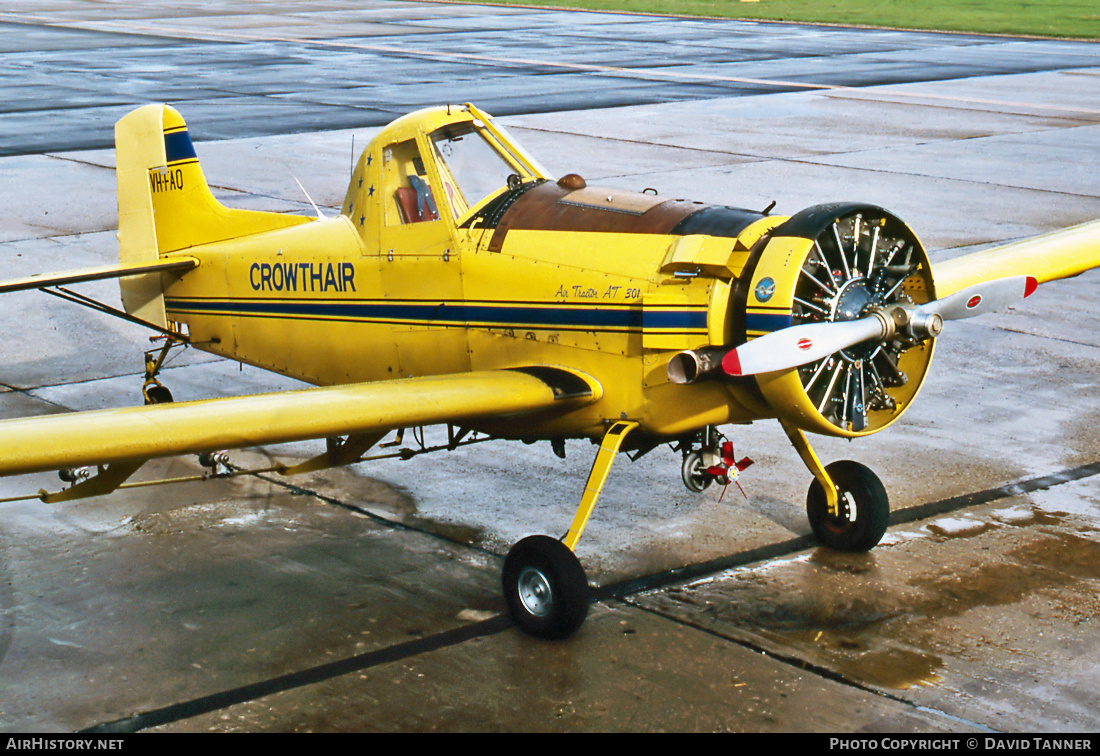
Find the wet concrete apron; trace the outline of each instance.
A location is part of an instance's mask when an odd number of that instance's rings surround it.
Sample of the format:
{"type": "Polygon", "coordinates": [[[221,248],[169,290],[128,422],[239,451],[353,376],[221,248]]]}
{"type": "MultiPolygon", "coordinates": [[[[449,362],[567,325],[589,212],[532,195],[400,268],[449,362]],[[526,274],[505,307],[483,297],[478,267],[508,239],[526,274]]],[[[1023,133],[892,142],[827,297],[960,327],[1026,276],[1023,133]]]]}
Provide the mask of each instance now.
{"type": "MultiPolygon", "coordinates": [[[[185,731],[1089,731],[1098,728],[1097,545],[1100,541],[1098,349],[1095,272],[1046,287],[1015,309],[960,324],[939,340],[931,376],[912,410],[891,429],[861,443],[814,440],[823,459],[860,459],[884,478],[896,517],[883,545],[866,555],[841,555],[813,547],[802,510],[809,478],[775,423],[724,430],[756,462],[737,489],[691,494],[679,483],[679,456],[664,449],[617,467],[577,551],[600,595],[582,632],[566,643],[533,642],[500,620],[499,556],[526,533],[560,534],[570,521],[595,450],[571,441],[564,461],[545,448],[495,442],[406,462],[392,459],[285,481],[265,475],[141,490],[59,506],[24,500],[0,505],[0,728],[7,732],[97,729],[185,731]]],[[[413,3],[283,4],[295,17],[249,15],[229,4],[207,3],[191,18],[147,4],[101,7],[56,0],[37,3],[35,14],[4,13],[4,67],[16,90],[0,118],[7,156],[0,165],[7,206],[0,218],[0,249],[8,277],[110,263],[116,256],[113,151],[70,151],[108,144],[114,118],[146,100],[175,100],[197,136],[200,158],[220,197],[233,206],[312,213],[292,175],[324,206],[340,205],[351,154],[390,113],[458,94],[504,114],[519,139],[557,175],[578,169],[589,180],[695,199],[793,212],[813,203],[854,198],[883,204],[912,225],[937,260],[977,247],[1100,217],[1100,186],[1092,166],[1100,139],[1095,44],[663,19],[413,3]]],[[[4,298],[12,323],[0,344],[0,415],[8,417],[136,403],[146,332],[32,292],[4,298]]],[[[162,376],[180,399],[279,390],[295,383],[192,352],[172,362],[162,376]]],[[[244,468],[318,453],[312,445],[234,454],[244,468]]],[[[54,474],[0,480],[0,498],[60,486],[54,474]]],[[[199,473],[192,459],[147,464],[142,479],[199,473]]],[[[118,300],[109,281],[82,290],[104,301],[118,300]]]]}

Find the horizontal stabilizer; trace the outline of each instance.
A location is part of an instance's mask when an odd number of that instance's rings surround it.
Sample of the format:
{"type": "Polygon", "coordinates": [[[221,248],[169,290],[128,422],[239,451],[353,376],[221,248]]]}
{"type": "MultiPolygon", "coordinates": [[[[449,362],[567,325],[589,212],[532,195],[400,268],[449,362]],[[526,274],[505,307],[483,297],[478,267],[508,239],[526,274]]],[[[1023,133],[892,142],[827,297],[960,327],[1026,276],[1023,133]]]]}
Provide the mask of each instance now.
{"type": "Polygon", "coordinates": [[[143,274],[174,271],[182,272],[195,268],[199,262],[193,257],[177,257],[142,263],[119,264],[38,275],[0,282],[0,293],[43,288],[96,280],[123,278],[143,274]]]}

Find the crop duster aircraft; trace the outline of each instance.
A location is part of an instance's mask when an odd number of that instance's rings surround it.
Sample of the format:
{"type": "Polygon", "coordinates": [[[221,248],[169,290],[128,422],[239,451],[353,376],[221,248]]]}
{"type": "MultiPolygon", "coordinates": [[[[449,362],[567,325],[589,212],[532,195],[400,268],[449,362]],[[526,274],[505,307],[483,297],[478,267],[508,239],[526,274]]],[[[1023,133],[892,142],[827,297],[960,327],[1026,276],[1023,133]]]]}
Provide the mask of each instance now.
{"type": "Polygon", "coordinates": [[[475,437],[549,441],[562,454],[564,439],[587,438],[600,445],[575,516],[563,538],[531,535],[512,547],[503,565],[503,591],[516,625],[537,637],[566,638],[583,623],[590,601],[586,575],[574,552],[618,451],[641,454],[666,443],[682,455],[682,480],[693,490],[733,480],[750,460],[735,460],[717,427],[777,418],[812,476],[807,497],[808,519],[819,542],[842,551],[874,548],[886,530],[890,507],[884,486],[871,470],[851,460],[822,464],[805,433],[854,438],[872,435],[894,423],[913,402],[929,369],[936,337],[956,319],[976,316],[1029,295],[1036,285],[1100,266],[1100,222],[932,265],[916,236],[900,219],[876,206],[848,203],[814,206],[790,217],[590,186],[576,173],[555,179],[486,114],[471,105],[438,107],[404,116],[381,131],[361,154],[339,216],[318,218],[225,208],[210,193],[183,119],[171,106],[149,105],[126,115],[116,126],[120,264],[7,282],[0,291],[39,288],[147,325],[166,337],[163,350],[146,353],[145,406],[0,421],[0,475],[59,470],[72,486],[38,496],[49,502],[110,493],[154,457],[191,454],[225,473],[224,449],[327,438],[327,449],[313,459],[277,467],[286,475],[356,462],[393,431],[446,423],[451,448],[475,437]],[[313,387],[288,392],[174,403],[157,376],[167,350],[182,344],[305,381],[313,387]],[[65,285],[108,276],[120,279],[123,310],[89,300],[65,285]]]}

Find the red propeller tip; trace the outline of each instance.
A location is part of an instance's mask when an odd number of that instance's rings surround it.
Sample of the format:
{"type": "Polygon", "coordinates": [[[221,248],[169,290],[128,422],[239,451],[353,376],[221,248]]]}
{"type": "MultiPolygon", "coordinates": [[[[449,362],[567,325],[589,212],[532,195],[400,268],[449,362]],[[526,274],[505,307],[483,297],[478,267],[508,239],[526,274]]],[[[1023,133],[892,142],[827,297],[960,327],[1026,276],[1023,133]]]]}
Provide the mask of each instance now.
{"type": "Polygon", "coordinates": [[[1037,289],[1038,283],[1037,279],[1029,275],[1026,280],[1024,298],[1028,297],[1037,289]]]}
{"type": "Polygon", "coordinates": [[[736,349],[731,349],[724,357],[722,361],[722,368],[728,375],[735,376],[742,376],[742,369],[736,349]]]}

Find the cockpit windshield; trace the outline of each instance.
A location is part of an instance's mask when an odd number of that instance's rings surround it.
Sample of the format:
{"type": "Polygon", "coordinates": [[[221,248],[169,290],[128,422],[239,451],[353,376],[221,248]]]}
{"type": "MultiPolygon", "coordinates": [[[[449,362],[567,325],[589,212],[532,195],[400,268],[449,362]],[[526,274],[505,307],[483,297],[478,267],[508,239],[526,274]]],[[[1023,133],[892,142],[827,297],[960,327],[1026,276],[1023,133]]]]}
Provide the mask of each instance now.
{"type": "Polygon", "coordinates": [[[491,194],[508,185],[509,176],[526,173],[517,162],[513,163],[511,158],[472,121],[445,126],[433,132],[430,138],[435,151],[444,188],[455,217],[459,218],[491,194]]]}

